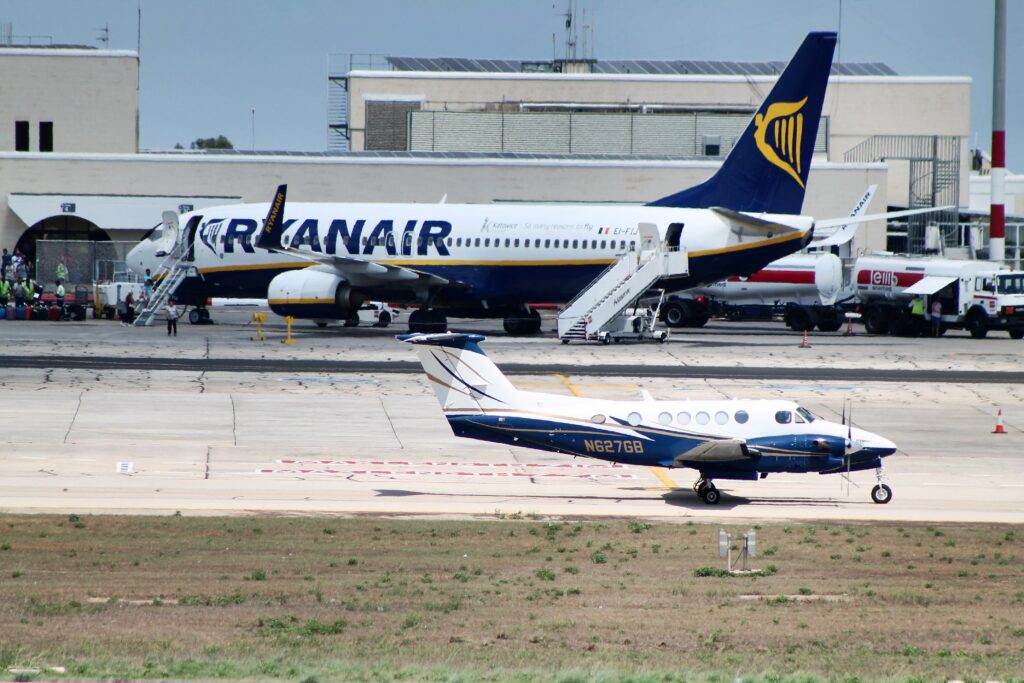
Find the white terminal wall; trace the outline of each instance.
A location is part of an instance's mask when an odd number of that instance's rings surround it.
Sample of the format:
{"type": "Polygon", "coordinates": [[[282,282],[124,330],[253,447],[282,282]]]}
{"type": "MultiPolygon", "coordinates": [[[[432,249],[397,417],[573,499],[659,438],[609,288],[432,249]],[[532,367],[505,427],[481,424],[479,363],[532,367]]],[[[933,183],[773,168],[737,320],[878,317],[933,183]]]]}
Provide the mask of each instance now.
{"type": "Polygon", "coordinates": [[[29,151],[39,151],[39,122],[53,122],[53,152],[84,152],[133,153],[138,151],[138,104],[139,58],[135,51],[46,48],[0,48],[0,152],[13,151],[15,147],[15,121],[29,121],[29,151]]]}
{"type": "MultiPolygon", "coordinates": [[[[349,73],[349,104],[350,150],[359,151],[365,149],[366,101],[383,99],[420,100],[424,110],[470,111],[493,110],[502,103],[513,111],[518,103],[634,104],[663,105],[713,109],[757,109],[775,83],[775,77],[710,75],[670,75],[539,74],[355,71],[349,73]]],[[[970,77],[831,76],[822,112],[829,120],[827,162],[844,162],[844,153],[874,135],[927,135],[956,136],[961,139],[961,204],[967,206],[969,162],[968,150],[971,81],[970,77]]],[[[907,205],[909,164],[893,160],[888,178],[888,201],[897,205],[907,205]]]]}
{"type": "MultiPolygon", "coordinates": [[[[289,183],[289,201],[408,202],[436,203],[446,194],[450,203],[488,203],[498,201],[541,202],[611,202],[644,203],[697,184],[715,172],[718,162],[465,159],[452,160],[385,158],[167,154],[131,154],[127,155],[0,153],[0,245],[10,248],[27,227],[8,206],[9,193],[63,192],[72,195],[108,194],[181,197],[219,195],[239,196],[246,202],[269,202],[278,183],[289,183]]],[[[809,177],[804,213],[821,218],[846,216],[869,184],[881,186],[870,208],[871,212],[882,212],[888,201],[885,191],[887,174],[884,164],[814,164],[809,177]]],[[[860,229],[854,249],[885,249],[885,222],[875,222],[860,229]]],[[[112,239],[138,239],[142,232],[161,221],[157,213],[148,223],[112,233],[112,239]]]]}

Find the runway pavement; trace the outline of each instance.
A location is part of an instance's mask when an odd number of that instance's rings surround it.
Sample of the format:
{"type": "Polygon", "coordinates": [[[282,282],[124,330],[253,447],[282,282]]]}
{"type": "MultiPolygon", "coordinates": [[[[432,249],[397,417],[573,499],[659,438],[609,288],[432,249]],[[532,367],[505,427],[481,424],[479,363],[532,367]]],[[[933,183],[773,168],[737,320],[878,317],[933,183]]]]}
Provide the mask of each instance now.
{"type": "Polygon", "coordinates": [[[268,343],[253,343],[248,310],[218,314],[224,325],[181,328],[178,337],[168,339],[160,328],[130,330],[109,322],[0,324],[0,445],[0,511],[232,514],[262,512],[458,516],[554,515],[572,517],[628,516],[678,520],[713,518],[742,520],[813,519],[1020,522],[1024,519],[1024,390],[1016,376],[1022,342],[1002,338],[895,339],[835,334],[813,336],[811,349],[798,349],[799,337],[776,323],[721,323],[675,335],[667,345],[562,345],[552,338],[515,339],[496,331],[494,322],[467,324],[494,331],[485,347],[499,364],[516,364],[516,383],[526,389],[600,397],[638,397],[641,385],[658,398],[711,396],[788,397],[826,418],[837,418],[844,398],[853,399],[855,424],[892,438],[901,450],[885,462],[895,497],[888,506],[869,502],[874,472],[854,473],[849,488],[840,476],[788,475],[757,482],[717,482],[724,493],[721,505],[708,507],[690,491],[695,472],[621,466],[454,438],[421,374],[391,371],[389,364],[411,362],[412,351],[391,338],[400,330],[298,328],[296,346],[282,345],[283,325],[271,325],[268,343]],[[194,366],[170,370],[146,359],[245,360],[256,364],[241,371],[226,372],[194,366]],[[135,364],[76,366],[60,358],[131,358],[135,364]],[[715,377],[699,369],[734,367],[750,372],[741,378],[715,377]],[[40,367],[19,367],[3,358],[52,358],[40,367]],[[992,434],[997,408],[1003,409],[1007,435],[992,434]],[[305,362],[333,361],[341,371],[320,372],[305,362]],[[886,381],[864,381],[871,370],[893,373],[886,381]],[[674,368],[680,372],[660,377],[654,368],[674,368]],[[371,362],[366,368],[340,364],[371,362]]]}

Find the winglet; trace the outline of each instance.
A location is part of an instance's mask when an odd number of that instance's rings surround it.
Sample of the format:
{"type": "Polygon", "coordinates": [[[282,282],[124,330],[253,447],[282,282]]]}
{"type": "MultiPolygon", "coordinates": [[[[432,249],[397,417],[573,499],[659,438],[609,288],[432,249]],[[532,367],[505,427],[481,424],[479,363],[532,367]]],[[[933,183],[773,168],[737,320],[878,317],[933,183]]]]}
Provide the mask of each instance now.
{"type": "Polygon", "coordinates": [[[281,242],[283,234],[283,219],[286,197],[287,185],[283,184],[278,187],[274,198],[271,204],[262,230],[256,242],[257,247],[273,251],[283,249],[281,242]]]}

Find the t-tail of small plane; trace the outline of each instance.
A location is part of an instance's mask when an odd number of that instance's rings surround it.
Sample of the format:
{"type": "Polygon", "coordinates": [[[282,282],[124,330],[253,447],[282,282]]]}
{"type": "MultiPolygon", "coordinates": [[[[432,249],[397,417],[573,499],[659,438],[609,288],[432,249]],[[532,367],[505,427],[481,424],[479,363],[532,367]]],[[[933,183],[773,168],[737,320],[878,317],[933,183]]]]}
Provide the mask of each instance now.
{"type": "Polygon", "coordinates": [[[717,172],[704,183],[652,202],[650,206],[689,208],[723,207],[737,211],[788,214],[800,214],[837,36],[835,32],[817,32],[809,34],[717,172]]]}
{"type": "Polygon", "coordinates": [[[446,412],[483,412],[489,409],[509,409],[516,404],[519,392],[482,350],[478,343],[484,339],[483,335],[456,333],[441,333],[437,334],[413,334],[397,336],[399,340],[416,345],[419,358],[439,402],[446,412]]]}

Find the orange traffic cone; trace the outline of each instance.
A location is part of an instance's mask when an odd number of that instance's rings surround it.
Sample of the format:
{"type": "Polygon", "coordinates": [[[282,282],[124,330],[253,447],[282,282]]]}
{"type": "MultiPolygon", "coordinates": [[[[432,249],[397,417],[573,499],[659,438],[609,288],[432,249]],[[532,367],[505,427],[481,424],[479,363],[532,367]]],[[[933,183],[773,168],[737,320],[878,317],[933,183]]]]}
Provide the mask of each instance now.
{"type": "Polygon", "coordinates": [[[1003,416],[1001,408],[999,408],[997,414],[997,418],[995,428],[992,433],[997,434],[1005,434],[1007,433],[1004,426],[1003,420],[1003,416]]]}
{"type": "Polygon", "coordinates": [[[803,333],[803,338],[801,343],[798,348],[811,348],[808,338],[808,331],[805,329],[803,333]]]}

